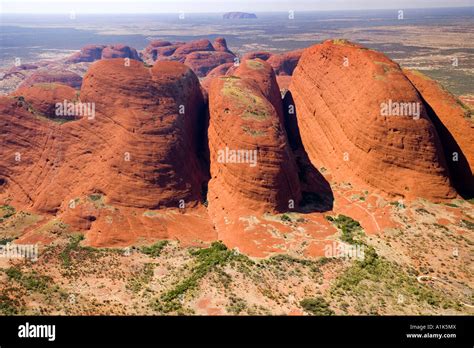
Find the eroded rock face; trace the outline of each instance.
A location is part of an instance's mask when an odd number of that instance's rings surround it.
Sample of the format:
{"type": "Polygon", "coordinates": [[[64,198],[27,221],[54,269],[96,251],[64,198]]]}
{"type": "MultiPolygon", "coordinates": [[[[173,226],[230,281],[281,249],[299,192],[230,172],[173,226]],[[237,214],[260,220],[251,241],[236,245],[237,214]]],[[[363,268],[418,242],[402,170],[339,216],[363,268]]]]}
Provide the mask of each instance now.
{"type": "Polygon", "coordinates": [[[2,156],[0,156],[0,180],[2,184],[0,191],[0,195],[5,199],[11,200],[11,204],[18,207],[31,207],[36,206],[40,211],[55,212],[53,205],[61,204],[63,198],[53,197],[57,191],[53,187],[59,184],[54,182],[57,159],[60,154],[61,145],[56,141],[58,134],[57,130],[59,125],[51,121],[42,121],[30,111],[27,103],[19,98],[7,97],[0,97],[0,126],[2,130],[0,134],[0,141],[2,145],[2,156]],[[43,196],[43,200],[39,204],[38,199],[49,185],[53,188],[48,194],[43,196]]]}
{"type": "Polygon", "coordinates": [[[298,203],[301,197],[295,162],[288,145],[286,133],[278,111],[267,96],[275,87],[264,85],[273,83],[275,78],[267,80],[266,68],[260,66],[254,74],[246,74],[245,71],[239,72],[242,76],[227,76],[214,79],[209,92],[210,119],[209,124],[209,141],[211,172],[208,196],[210,207],[228,209],[233,206],[243,207],[257,211],[288,211],[289,200],[298,203]]]}
{"type": "Polygon", "coordinates": [[[68,63],[91,62],[102,59],[123,58],[128,58],[137,60],[141,60],[139,56],[137,51],[133,48],[129,46],[121,44],[117,44],[113,45],[88,45],[83,47],[81,51],[74,54],[65,61],[68,63]]]}
{"type": "Polygon", "coordinates": [[[270,101],[274,107],[281,120],[283,120],[282,105],[282,100],[281,95],[274,72],[269,64],[259,59],[253,60],[245,60],[237,67],[233,74],[233,75],[256,82],[262,92],[268,101],[270,101]]]}
{"type": "Polygon", "coordinates": [[[71,63],[88,62],[92,62],[101,59],[103,49],[107,46],[103,45],[88,45],[83,47],[80,51],[80,52],[75,53],[66,60],[66,62],[71,63]]]}
{"type": "Polygon", "coordinates": [[[77,89],[81,87],[82,81],[82,77],[75,73],[68,70],[54,69],[38,69],[29,76],[21,83],[20,88],[25,87],[29,87],[35,84],[42,83],[57,83],[69,86],[77,89]]]}
{"type": "Polygon", "coordinates": [[[222,37],[218,37],[220,38],[216,38],[213,43],[213,46],[216,51],[223,52],[232,53],[228,48],[226,39],[222,37]]]}
{"type": "Polygon", "coordinates": [[[197,148],[200,137],[198,133],[201,128],[204,103],[197,77],[189,68],[177,62],[157,62],[152,69],[147,69],[140,63],[135,61],[128,67],[124,66],[122,60],[99,61],[91,67],[84,80],[84,85],[81,91],[81,100],[96,103],[97,122],[100,129],[106,129],[111,138],[108,142],[111,146],[102,155],[104,166],[108,178],[98,190],[105,193],[110,201],[118,204],[141,207],[178,206],[180,199],[186,202],[197,201],[200,197],[202,174],[197,158],[197,148]],[[112,90],[114,98],[109,97],[112,90]]]}
{"type": "Polygon", "coordinates": [[[247,53],[242,56],[242,61],[246,60],[250,60],[258,58],[262,60],[266,61],[273,55],[269,52],[258,51],[256,52],[251,52],[247,53]]]}
{"type": "Polygon", "coordinates": [[[39,83],[41,84],[36,84],[30,87],[26,87],[20,88],[11,95],[24,99],[32,108],[34,112],[46,117],[57,118],[61,115],[56,115],[56,103],[64,103],[64,101],[73,102],[77,99],[77,91],[71,87],[65,85],[57,84],[39,83]]]}
{"type": "Polygon", "coordinates": [[[212,79],[217,78],[215,77],[225,76],[228,71],[234,66],[234,63],[225,63],[216,67],[209,72],[206,76],[206,78],[201,81],[201,85],[206,92],[209,89],[212,79]]]}
{"type": "Polygon", "coordinates": [[[195,51],[186,56],[184,64],[191,68],[195,72],[197,76],[201,77],[205,77],[210,71],[219,66],[223,64],[229,63],[233,63],[235,57],[233,54],[226,52],[209,51],[207,52],[195,51]]]}
{"type": "Polygon", "coordinates": [[[210,41],[206,39],[201,39],[203,40],[198,40],[189,42],[182,45],[175,50],[172,56],[174,61],[175,60],[183,63],[185,60],[187,55],[193,52],[201,51],[215,51],[215,50],[210,41]]]}
{"type": "Polygon", "coordinates": [[[446,162],[439,137],[419,94],[397,65],[382,54],[348,42],[337,40],[309,47],[303,54],[293,76],[290,88],[296,107],[302,141],[311,161],[315,167],[328,169],[335,180],[373,188],[391,197],[413,198],[422,197],[437,200],[455,197],[456,193],[450,184],[446,162]],[[409,116],[396,116],[393,103],[409,103],[413,108],[409,116]]]}
{"type": "Polygon", "coordinates": [[[172,44],[171,42],[164,40],[155,40],[151,41],[148,47],[155,47],[153,48],[160,47],[171,46],[172,44]]]}
{"type": "Polygon", "coordinates": [[[291,76],[299,61],[304,50],[297,50],[275,55],[273,55],[267,59],[268,63],[272,66],[274,70],[276,75],[282,75],[291,76]]]}
{"type": "Polygon", "coordinates": [[[429,107],[428,112],[436,127],[442,142],[451,176],[458,191],[465,192],[471,195],[474,194],[474,180],[473,176],[474,168],[474,122],[471,109],[464,105],[452,95],[441,87],[437,82],[416,71],[404,70],[406,75],[421,94],[424,100],[429,107]]]}
{"type": "Polygon", "coordinates": [[[141,60],[136,50],[135,49],[125,45],[119,44],[107,46],[103,49],[102,54],[102,59],[124,58],[128,58],[136,60],[141,60]]]}
{"type": "Polygon", "coordinates": [[[176,49],[181,46],[185,44],[181,42],[172,43],[168,41],[160,40],[153,40],[142,52],[142,56],[144,61],[151,64],[158,60],[167,60],[176,50],[176,49]]]}
{"type": "Polygon", "coordinates": [[[23,101],[10,97],[1,100],[2,145],[12,143],[0,165],[0,177],[6,181],[20,206],[25,205],[41,212],[54,213],[67,210],[69,201],[95,193],[104,197],[104,202],[124,207],[155,208],[169,206],[177,208],[181,201],[187,206],[191,206],[200,200],[204,171],[197,157],[203,136],[200,132],[204,126],[204,103],[197,77],[189,68],[177,62],[158,62],[151,70],[139,62],[131,59],[130,66],[125,66],[122,59],[111,59],[95,62],[86,74],[81,92],[81,103],[94,106],[95,114],[64,124],[38,118],[23,101]],[[21,161],[15,161],[15,152],[20,152],[21,161]]]}

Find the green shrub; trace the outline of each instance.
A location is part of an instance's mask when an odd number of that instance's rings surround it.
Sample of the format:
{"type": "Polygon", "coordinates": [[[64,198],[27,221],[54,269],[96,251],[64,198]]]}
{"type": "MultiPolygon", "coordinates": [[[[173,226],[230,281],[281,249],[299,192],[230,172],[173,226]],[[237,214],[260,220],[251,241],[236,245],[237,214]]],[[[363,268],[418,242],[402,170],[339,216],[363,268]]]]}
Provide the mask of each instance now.
{"type": "Polygon", "coordinates": [[[180,304],[177,302],[182,294],[183,295],[188,291],[198,286],[199,281],[209,273],[219,267],[221,267],[230,262],[235,261],[250,263],[251,261],[245,255],[237,254],[230,250],[221,242],[213,242],[209,248],[199,249],[190,251],[191,255],[196,257],[196,265],[192,268],[191,273],[186,279],[179,283],[171,290],[163,294],[160,299],[156,301],[153,305],[154,308],[159,308],[161,312],[166,312],[180,308],[180,304]]]}
{"type": "Polygon", "coordinates": [[[13,299],[2,293],[1,295],[0,293],[0,314],[8,316],[15,315],[19,314],[19,310],[20,304],[18,300],[13,299]]]}
{"type": "Polygon", "coordinates": [[[152,257],[159,257],[162,251],[166,245],[168,245],[169,242],[166,240],[162,240],[164,241],[160,241],[150,246],[145,246],[141,248],[141,252],[152,257]]]}
{"type": "Polygon", "coordinates": [[[80,234],[76,235],[74,235],[70,237],[70,239],[69,243],[65,248],[60,254],[60,257],[62,261],[62,265],[67,268],[71,266],[72,262],[71,257],[71,251],[78,250],[79,246],[79,244],[84,238],[84,236],[80,234]]]}
{"type": "Polygon", "coordinates": [[[347,216],[341,214],[336,217],[326,216],[326,219],[336,225],[336,227],[342,231],[342,235],[341,240],[350,244],[361,244],[361,242],[354,239],[354,237],[359,236],[363,234],[363,230],[359,222],[347,216]]]}
{"type": "Polygon", "coordinates": [[[2,222],[4,221],[15,214],[16,212],[15,208],[9,205],[3,205],[1,206],[0,207],[0,222],[2,222]]]}
{"type": "Polygon", "coordinates": [[[51,278],[47,276],[40,275],[35,272],[28,273],[24,274],[19,267],[9,267],[5,272],[10,280],[14,280],[21,284],[25,288],[30,291],[45,292],[49,287],[52,282],[51,278]]]}
{"type": "Polygon", "coordinates": [[[324,298],[320,297],[315,297],[317,298],[309,298],[303,299],[300,303],[301,307],[307,312],[313,315],[320,316],[327,316],[334,315],[334,311],[330,309],[329,305],[324,298]]]}

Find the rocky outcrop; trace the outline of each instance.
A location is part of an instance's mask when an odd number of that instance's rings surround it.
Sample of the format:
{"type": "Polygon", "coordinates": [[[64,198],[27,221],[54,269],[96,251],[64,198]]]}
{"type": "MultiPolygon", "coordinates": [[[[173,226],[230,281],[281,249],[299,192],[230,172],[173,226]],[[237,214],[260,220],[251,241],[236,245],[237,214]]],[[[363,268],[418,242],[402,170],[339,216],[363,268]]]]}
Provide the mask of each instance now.
{"type": "Polygon", "coordinates": [[[2,144],[7,145],[5,162],[0,162],[0,175],[10,187],[16,203],[42,212],[51,213],[67,210],[70,200],[94,194],[100,195],[105,202],[119,206],[143,208],[177,207],[182,203],[188,206],[196,205],[201,199],[201,187],[205,174],[198,157],[204,130],[204,103],[197,77],[190,69],[180,63],[170,62],[158,62],[151,70],[136,60],[131,60],[130,66],[125,66],[122,59],[112,59],[95,62],[86,74],[81,92],[81,103],[94,106],[95,114],[75,121],[62,124],[37,117],[27,101],[17,98],[4,98],[2,107],[1,121],[3,133],[2,144]],[[17,164],[14,160],[16,151],[20,153],[22,159],[17,164]]]}
{"type": "Polygon", "coordinates": [[[2,146],[2,156],[0,156],[0,194],[4,199],[8,199],[14,206],[31,206],[38,194],[39,187],[43,182],[48,180],[47,176],[54,164],[54,156],[45,156],[42,152],[46,146],[48,153],[51,148],[51,143],[47,141],[53,136],[56,125],[42,122],[30,112],[27,104],[19,98],[5,97],[0,97],[0,126],[2,130],[0,134],[0,142],[2,146]]]}
{"type": "Polygon", "coordinates": [[[277,87],[273,86],[275,77],[268,79],[268,72],[272,70],[262,60],[248,68],[256,71],[249,74],[245,67],[237,71],[237,76],[227,76],[214,79],[209,92],[210,119],[209,124],[209,141],[211,172],[211,179],[209,183],[208,199],[211,207],[218,210],[224,205],[226,210],[233,206],[244,206],[250,210],[261,211],[288,211],[289,202],[299,202],[301,195],[295,162],[288,144],[285,130],[280,117],[282,110],[277,110],[268,98],[277,87]]]}
{"type": "Polygon", "coordinates": [[[107,46],[103,45],[88,45],[83,47],[80,51],[80,52],[75,53],[66,60],[67,63],[91,62],[101,59],[103,49],[107,46]]]}
{"type": "Polygon", "coordinates": [[[145,62],[152,64],[158,60],[166,60],[173,55],[177,48],[185,44],[182,42],[171,43],[171,42],[163,40],[153,40],[142,52],[142,57],[145,62]]]}
{"type": "Polygon", "coordinates": [[[174,45],[170,42],[165,40],[152,40],[147,47],[155,48],[160,47],[164,47],[174,45]]]}
{"type": "Polygon", "coordinates": [[[206,39],[201,39],[203,40],[198,40],[189,42],[182,45],[175,50],[172,56],[172,60],[180,61],[182,64],[185,60],[187,55],[193,52],[202,51],[215,51],[215,50],[210,41],[206,39]]]}
{"type": "Polygon", "coordinates": [[[258,51],[256,52],[249,52],[243,55],[241,60],[243,61],[246,60],[250,60],[258,58],[262,60],[266,61],[273,55],[269,52],[258,51]]]}
{"type": "Polygon", "coordinates": [[[212,44],[215,50],[221,52],[233,53],[228,48],[226,39],[222,37],[219,37],[214,40],[213,44],[212,44]]]}
{"type": "Polygon", "coordinates": [[[470,195],[474,195],[474,180],[473,176],[474,168],[474,122],[472,110],[457,99],[451,94],[445,90],[435,81],[417,71],[403,70],[406,75],[421,94],[425,102],[428,106],[428,113],[435,125],[442,142],[451,176],[455,185],[460,192],[465,192],[470,195]]]}
{"type": "Polygon", "coordinates": [[[225,52],[219,52],[215,51],[203,52],[197,51],[199,52],[193,52],[186,56],[184,64],[191,68],[199,77],[205,77],[210,71],[219,66],[223,64],[229,63],[233,64],[235,57],[233,54],[225,52]]]}
{"type": "Polygon", "coordinates": [[[107,173],[107,180],[96,183],[96,189],[104,193],[110,202],[123,205],[153,208],[164,206],[178,206],[181,199],[187,204],[198,201],[200,197],[202,176],[197,157],[198,143],[202,136],[198,132],[202,128],[204,103],[197,77],[189,68],[177,62],[157,62],[153,68],[147,69],[140,62],[132,61],[129,67],[124,66],[122,60],[98,61],[92,66],[84,79],[84,85],[81,91],[81,101],[96,103],[97,128],[110,135],[108,142],[112,146],[104,150],[103,172],[107,173]],[[114,100],[107,97],[112,93],[114,100]]]}
{"type": "Polygon", "coordinates": [[[411,199],[421,197],[437,200],[455,197],[456,193],[450,183],[449,174],[440,139],[421,97],[397,65],[382,54],[342,40],[335,40],[311,47],[305,50],[293,76],[290,90],[294,99],[302,141],[311,161],[316,168],[326,168],[337,182],[350,182],[355,186],[372,188],[388,196],[411,199]],[[407,115],[400,115],[401,106],[397,111],[394,105],[409,105],[413,107],[407,115]]]}
{"type": "Polygon", "coordinates": [[[282,75],[278,75],[277,78],[277,82],[280,89],[280,90],[285,91],[287,91],[288,90],[291,83],[292,76],[282,75]]]}
{"type": "Polygon", "coordinates": [[[75,73],[68,70],[56,69],[38,69],[29,76],[21,83],[20,87],[28,87],[40,83],[57,83],[69,86],[77,89],[81,87],[82,81],[82,77],[75,73]]]}
{"type": "Polygon", "coordinates": [[[62,118],[62,115],[56,113],[57,108],[56,104],[62,104],[65,102],[75,102],[77,99],[77,91],[69,86],[58,84],[53,84],[42,83],[36,84],[30,87],[26,87],[20,88],[11,95],[13,95],[26,102],[32,110],[33,113],[48,117],[53,119],[62,118]]]}
{"type": "Polygon", "coordinates": [[[136,60],[141,60],[136,50],[135,49],[125,45],[119,44],[115,45],[106,46],[103,50],[102,53],[102,59],[124,58],[128,58],[136,60]]]}
{"type": "Polygon", "coordinates": [[[256,19],[257,17],[256,15],[252,13],[240,12],[228,12],[223,15],[223,19],[256,19]]]}
{"type": "Polygon", "coordinates": [[[206,78],[201,81],[201,85],[206,91],[209,89],[212,79],[217,78],[215,77],[225,76],[228,71],[233,67],[234,67],[234,63],[225,63],[223,64],[218,66],[211,70],[206,76],[206,78]]]}
{"type": "Polygon", "coordinates": [[[88,45],[83,47],[80,52],[74,54],[65,61],[68,63],[91,62],[102,59],[123,58],[128,58],[137,60],[141,60],[139,56],[137,51],[133,48],[129,46],[120,44],[114,45],[88,45]]]}
{"type": "Polygon", "coordinates": [[[279,117],[281,122],[283,122],[282,103],[281,95],[274,72],[269,64],[259,59],[247,60],[242,62],[238,67],[233,74],[233,76],[237,76],[256,83],[267,100],[270,101],[279,117]]]}
{"type": "Polygon", "coordinates": [[[272,67],[277,75],[282,75],[291,76],[299,61],[304,50],[297,50],[275,55],[273,55],[267,59],[268,62],[272,67]]]}

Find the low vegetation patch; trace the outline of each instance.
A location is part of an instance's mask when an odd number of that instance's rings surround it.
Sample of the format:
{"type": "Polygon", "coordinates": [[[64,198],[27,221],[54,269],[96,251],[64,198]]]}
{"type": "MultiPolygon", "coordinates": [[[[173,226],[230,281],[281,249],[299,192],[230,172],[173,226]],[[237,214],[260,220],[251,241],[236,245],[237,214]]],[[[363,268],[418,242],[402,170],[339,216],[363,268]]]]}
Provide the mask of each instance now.
{"type": "Polygon", "coordinates": [[[246,63],[248,67],[254,70],[259,70],[263,68],[264,66],[265,65],[261,62],[257,60],[246,60],[246,63]]]}
{"type": "Polygon", "coordinates": [[[0,223],[13,216],[16,212],[15,208],[9,205],[3,205],[1,206],[0,207],[0,223]]]}
{"type": "Polygon", "coordinates": [[[23,286],[26,290],[43,293],[49,288],[49,284],[52,284],[52,278],[42,275],[38,274],[35,272],[23,273],[19,267],[9,267],[5,272],[9,280],[13,280],[17,282],[23,286]]]}
{"type": "Polygon", "coordinates": [[[324,298],[320,297],[315,297],[317,298],[306,298],[301,301],[300,302],[301,307],[307,312],[313,315],[320,316],[329,316],[334,314],[334,311],[330,309],[329,305],[324,298]]]}
{"type": "Polygon", "coordinates": [[[173,311],[179,311],[182,307],[180,301],[183,295],[188,291],[197,287],[202,278],[214,270],[220,269],[225,265],[231,262],[251,262],[246,256],[235,253],[227,248],[222,242],[215,242],[208,248],[189,251],[196,259],[195,265],[192,267],[190,275],[184,280],[180,282],[171,290],[163,294],[160,298],[155,300],[152,304],[155,310],[166,313],[173,311]]]}
{"type": "Polygon", "coordinates": [[[129,281],[127,285],[127,288],[136,293],[143,289],[146,284],[150,283],[153,277],[154,271],[154,264],[150,263],[146,263],[143,268],[142,271],[134,275],[129,281]]]}
{"type": "Polygon", "coordinates": [[[99,251],[96,248],[80,246],[80,242],[84,239],[84,235],[78,234],[70,237],[69,243],[66,246],[61,252],[59,256],[63,267],[67,268],[71,268],[73,264],[73,255],[77,256],[81,254],[88,256],[92,253],[99,251]]]}
{"type": "Polygon", "coordinates": [[[165,240],[156,243],[150,246],[145,246],[141,248],[141,252],[152,257],[159,257],[162,251],[165,247],[165,246],[169,244],[169,241],[165,240]]]}
{"type": "Polygon", "coordinates": [[[409,303],[415,303],[419,306],[430,306],[436,308],[460,308],[459,304],[440,293],[420,284],[414,276],[409,274],[400,266],[383,258],[378,256],[374,248],[370,247],[366,247],[364,259],[361,261],[357,260],[338,278],[331,290],[331,294],[339,298],[347,298],[348,295],[354,297],[357,303],[356,311],[363,314],[379,314],[379,310],[383,310],[386,305],[386,299],[391,299],[392,305],[400,304],[400,298],[404,299],[402,303],[404,307],[409,303]],[[372,307],[367,309],[366,306],[372,307]]]}
{"type": "Polygon", "coordinates": [[[257,95],[245,85],[244,86],[240,80],[226,78],[222,90],[222,94],[227,97],[233,98],[237,103],[237,105],[244,109],[242,114],[242,118],[247,119],[263,120],[267,119],[271,111],[268,108],[264,101],[261,97],[257,95]]]}
{"type": "Polygon", "coordinates": [[[360,238],[363,234],[363,230],[359,222],[347,216],[341,214],[336,217],[326,216],[326,219],[336,225],[337,228],[342,231],[341,241],[355,245],[360,244],[364,244],[359,240],[353,239],[358,237],[360,238]]]}

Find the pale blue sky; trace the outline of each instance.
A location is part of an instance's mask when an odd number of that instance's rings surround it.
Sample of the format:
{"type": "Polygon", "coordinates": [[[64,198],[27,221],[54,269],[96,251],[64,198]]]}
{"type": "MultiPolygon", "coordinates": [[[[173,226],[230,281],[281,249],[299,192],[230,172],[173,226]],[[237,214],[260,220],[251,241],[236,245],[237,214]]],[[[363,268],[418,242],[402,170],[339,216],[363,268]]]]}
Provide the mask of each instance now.
{"type": "Polygon", "coordinates": [[[237,11],[260,12],[280,11],[337,10],[366,9],[377,9],[390,8],[395,9],[418,8],[447,7],[474,6],[474,0],[0,0],[0,10],[4,13],[68,13],[72,11],[79,13],[164,13],[191,12],[218,12],[237,11]]]}

